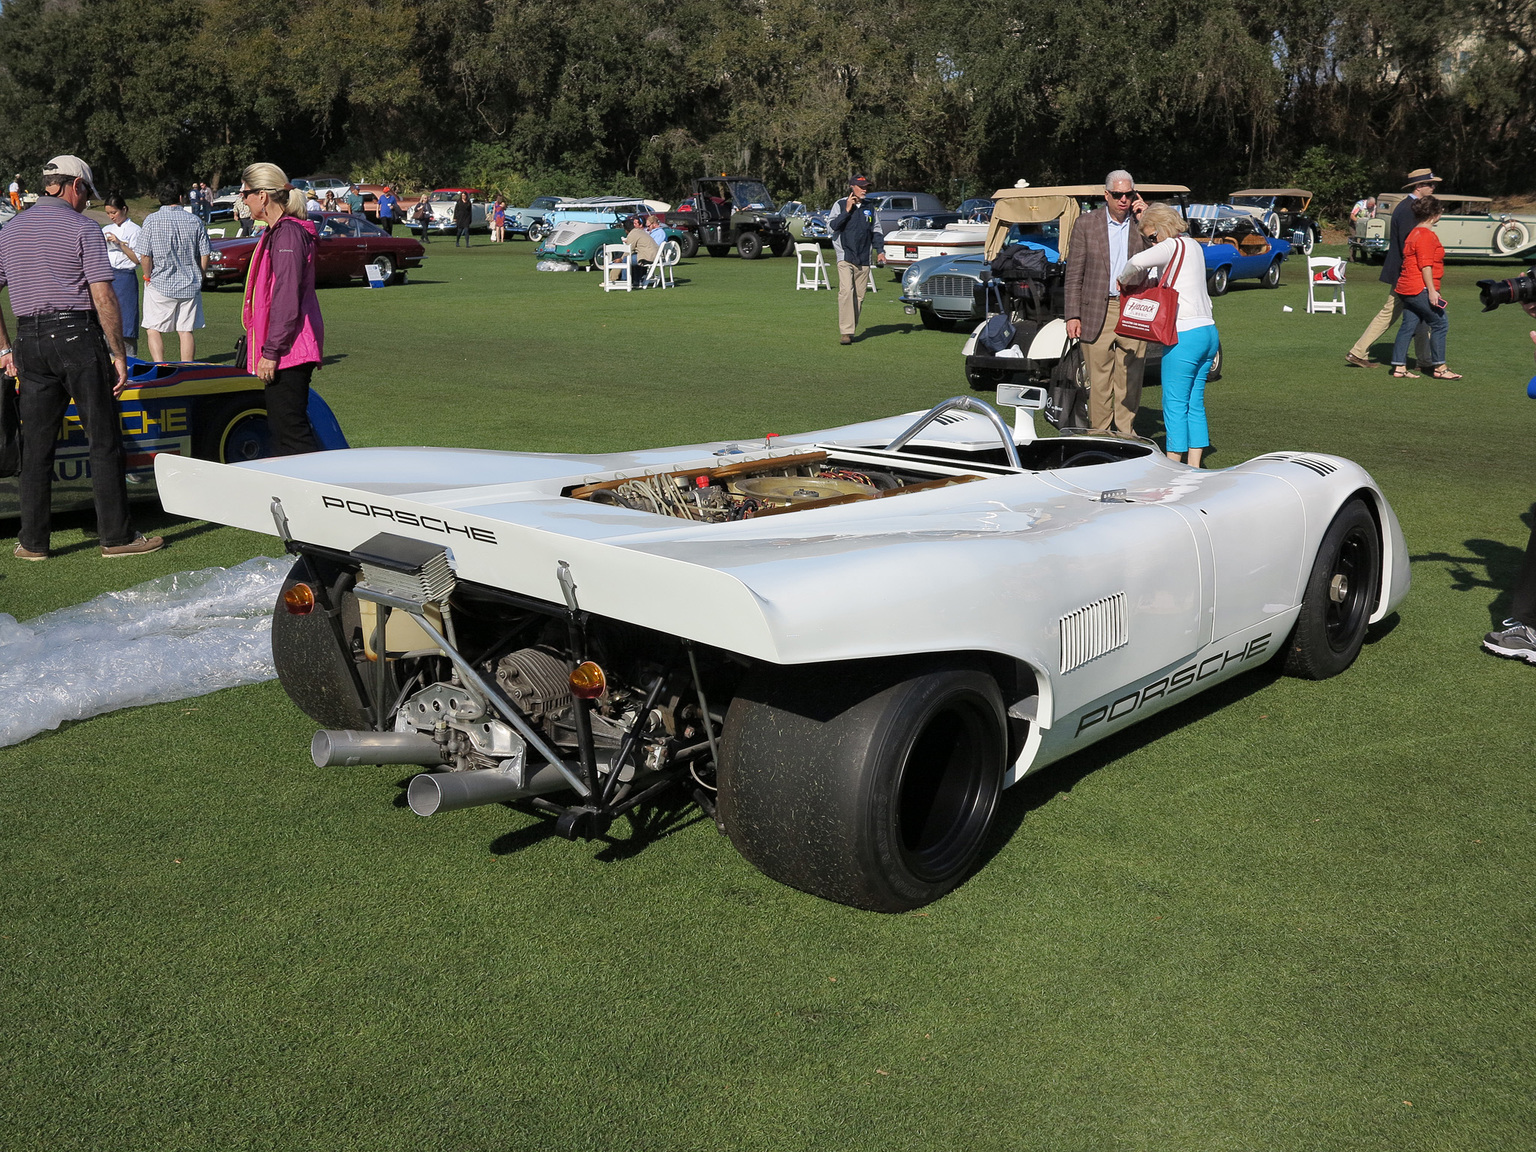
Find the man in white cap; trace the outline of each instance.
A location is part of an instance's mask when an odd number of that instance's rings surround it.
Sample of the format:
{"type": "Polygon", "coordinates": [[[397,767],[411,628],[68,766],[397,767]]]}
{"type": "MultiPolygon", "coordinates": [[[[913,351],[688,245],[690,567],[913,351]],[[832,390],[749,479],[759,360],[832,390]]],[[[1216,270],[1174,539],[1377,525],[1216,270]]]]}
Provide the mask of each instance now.
{"type": "Polygon", "coordinates": [[[19,539],[14,555],[21,560],[40,561],[49,557],[51,522],[51,488],[58,435],[72,397],[90,447],[89,461],[101,555],[111,558],[154,552],[163,546],[162,538],[136,535],[129,524],[123,447],[117,396],[127,385],[127,367],[113,273],[101,226],[82,215],[90,197],[96,196],[91,169],[77,157],[65,155],[50,160],[43,170],[43,194],[31,208],[0,229],[0,287],[8,287],[18,327],[15,349],[0,314],[0,370],[18,377],[23,440],[19,539]]]}
{"type": "MultiPolygon", "coordinates": [[[[1433,193],[1435,185],[1442,180],[1427,167],[1410,172],[1405,188],[1409,193],[1395,208],[1391,218],[1389,247],[1379,279],[1389,286],[1389,297],[1360,338],[1345,356],[1346,363],[1355,367],[1370,368],[1378,365],[1368,357],[1369,347],[1402,319],[1403,307],[1401,298],[1393,289],[1402,270],[1404,242],[1416,225],[1412,208],[1416,199],[1433,193]]],[[[1416,351],[1418,362],[1423,365],[1427,360],[1427,328],[1421,325],[1416,332],[1416,351]]]]}

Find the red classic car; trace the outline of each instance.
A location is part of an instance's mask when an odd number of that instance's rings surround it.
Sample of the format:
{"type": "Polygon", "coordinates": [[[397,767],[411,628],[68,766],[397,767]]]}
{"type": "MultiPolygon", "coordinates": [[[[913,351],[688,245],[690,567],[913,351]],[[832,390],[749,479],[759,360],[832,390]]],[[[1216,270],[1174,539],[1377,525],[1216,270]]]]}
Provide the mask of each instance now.
{"type": "MultiPolygon", "coordinates": [[[[403,270],[420,267],[425,257],[422,243],[407,236],[392,237],[376,224],[361,218],[341,213],[311,215],[318,234],[316,282],[334,283],[366,278],[365,265],[374,265],[389,283],[403,270]]],[[[205,289],[244,282],[257,238],[253,236],[211,240],[212,255],[202,283],[205,289]]]]}

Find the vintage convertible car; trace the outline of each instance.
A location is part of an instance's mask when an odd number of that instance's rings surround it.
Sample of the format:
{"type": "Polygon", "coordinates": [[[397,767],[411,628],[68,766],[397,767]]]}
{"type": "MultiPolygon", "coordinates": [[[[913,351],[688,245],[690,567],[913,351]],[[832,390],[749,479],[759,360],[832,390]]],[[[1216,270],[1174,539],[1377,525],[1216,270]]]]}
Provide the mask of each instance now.
{"type": "MultiPolygon", "coordinates": [[[[399,278],[405,270],[419,268],[426,258],[423,244],[407,235],[392,236],[378,225],[363,218],[344,213],[329,213],[310,216],[317,229],[316,280],[322,283],[345,282],[367,278],[366,266],[372,265],[386,282],[399,278]]],[[[211,254],[209,264],[203,275],[204,290],[231,284],[244,284],[258,236],[210,240],[211,254]]]]}
{"type": "Polygon", "coordinates": [[[506,231],[510,235],[522,235],[534,242],[540,241],[548,230],[550,216],[561,204],[569,202],[571,198],[550,195],[533,198],[526,208],[508,206],[505,210],[506,231]]]}
{"type": "Polygon", "coordinates": [[[928,411],[753,443],[713,443],[594,456],[415,448],[357,450],[230,466],[164,455],[156,463],[163,500],[171,511],[280,536],[296,560],[277,603],[272,645],[283,688],[321,727],[310,748],[317,765],[421,764],[405,795],[419,815],[499,801],[525,800],[568,838],[604,836],[613,820],[670,792],[695,799],[754,865],[790,886],[862,908],[900,912],[935,900],[962,882],[979,857],[1003,787],[1225,679],[1282,658],[1290,672],[1318,679],[1342,673],[1357,657],[1369,623],[1389,615],[1409,589],[1409,558],[1393,509],[1364,469],[1340,457],[1277,451],[1218,472],[1184,467],[1147,442],[1085,436],[1035,439],[1031,412],[1043,403],[1039,389],[1014,389],[999,397],[1021,412],[1016,428],[980,399],[959,396],[928,411]]]}
{"type": "MultiPolygon", "coordinates": [[[[488,216],[490,205],[486,202],[482,190],[467,188],[438,188],[427,194],[427,201],[431,217],[429,227],[432,232],[451,233],[455,231],[454,210],[461,193],[467,192],[470,197],[471,214],[470,231],[488,231],[490,226],[488,216]]],[[[412,200],[406,206],[407,215],[416,205],[412,200]]]]}
{"type": "Polygon", "coordinates": [[[1310,191],[1294,188],[1278,189],[1244,189],[1229,194],[1228,205],[1253,213],[1262,219],[1271,234],[1289,238],[1304,255],[1310,255],[1316,243],[1321,242],[1321,227],[1308,211],[1313,195],[1310,191]]]}
{"type": "MultiPolygon", "coordinates": [[[[1493,214],[1491,198],[1436,192],[1445,210],[1434,228],[1448,255],[1483,259],[1504,258],[1530,259],[1536,255],[1536,215],[1493,214]]],[[[1383,193],[1378,198],[1376,216],[1357,219],[1349,243],[1351,259],[1381,263],[1390,244],[1390,217],[1406,193],[1383,193]]]]}
{"type": "MultiPolygon", "coordinates": [[[[587,270],[600,263],[604,244],[622,244],[627,231],[622,214],[618,220],[609,212],[583,213],[563,213],[553,232],[535,251],[541,266],[547,267],[546,262],[587,270]]],[[[683,230],[667,227],[665,231],[668,240],[678,241],[681,258],[688,258],[697,251],[697,236],[683,230]]]]}
{"type": "MultiPolygon", "coordinates": [[[[1197,205],[1185,205],[1184,210],[1190,225],[1190,233],[1203,247],[1207,272],[1208,290],[1212,297],[1225,295],[1233,279],[1258,279],[1264,288],[1276,288],[1280,283],[1281,265],[1291,254],[1294,243],[1277,237],[1261,219],[1241,209],[1223,205],[1197,205]]],[[[1293,241],[1299,246],[1302,234],[1299,229],[1293,241]]]]}
{"type": "MultiPolygon", "coordinates": [[[[273,443],[268,429],[263,384],[245,372],[228,366],[200,363],[155,363],[129,358],[129,385],[118,399],[126,457],[129,498],[150,498],[156,494],[154,459],[163,453],[226,463],[237,463],[271,456],[273,443]]],[[[93,507],[88,443],[73,405],[68,407],[55,456],[52,504],[56,512],[93,507]]],[[[323,449],[343,449],[349,446],[332,411],[317,390],[311,388],[308,415],[323,449]]],[[[19,482],[14,478],[0,478],[0,519],[19,515],[19,482]]]]}

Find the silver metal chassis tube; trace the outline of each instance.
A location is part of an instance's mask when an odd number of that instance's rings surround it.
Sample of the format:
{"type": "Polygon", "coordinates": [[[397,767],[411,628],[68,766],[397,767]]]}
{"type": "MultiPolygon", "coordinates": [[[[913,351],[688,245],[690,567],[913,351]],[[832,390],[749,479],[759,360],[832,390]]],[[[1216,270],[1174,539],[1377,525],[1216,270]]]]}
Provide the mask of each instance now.
{"type": "Polygon", "coordinates": [[[444,762],[443,749],[430,735],[414,732],[388,732],[321,729],[314,734],[311,747],[312,759],[317,767],[350,766],[365,764],[386,764],[437,765],[444,762]]]}
{"type": "Polygon", "coordinates": [[[515,777],[498,769],[483,769],[461,772],[424,773],[413,778],[408,785],[407,800],[412,811],[421,816],[559,791],[568,785],[554,765],[544,765],[519,788],[515,777]]]}
{"type": "Polygon", "coordinates": [[[699,699],[702,719],[712,760],[718,772],[720,764],[713,727],[713,723],[709,710],[697,664],[693,643],[687,643],[687,649],[695,688],[699,699]]]}
{"type": "Polygon", "coordinates": [[[885,446],[885,451],[898,451],[943,412],[956,409],[975,412],[989,419],[999,433],[1010,467],[1022,469],[1015,440],[1003,417],[992,406],[977,398],[969,396],[955,396],[936,405],[895,439],[885,446]]]}
{"type": "Polygon", "coordinates": [[[497,688],[485,680],[458,652],[424,615],[421,605],[413,601],[393,596],[360,586],[354,586],[354,595],[387,607],[407,612],[439,646],[469,687],[480,693],[537,752],[562,774],[573,789],[584,798],[590,796],[590,789],[527,720],[516,706],[497,688]]]}

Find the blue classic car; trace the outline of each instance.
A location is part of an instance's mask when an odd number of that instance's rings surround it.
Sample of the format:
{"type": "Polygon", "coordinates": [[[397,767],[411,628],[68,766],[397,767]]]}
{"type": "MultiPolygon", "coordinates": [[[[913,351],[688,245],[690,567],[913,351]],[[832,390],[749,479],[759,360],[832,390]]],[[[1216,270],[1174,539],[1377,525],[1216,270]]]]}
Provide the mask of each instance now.
{"type": "Polygon", "coordinates": [[[1264,222],[1245,211],[1225,205],[1196,204],[1188,206],[1185,211],[1190,225],[1190,233],[1204,248],[1209,294],[1214,297],[1224,295],[1234,279],[1258,279],[1264,288],[1275,288],[1280,284],[1281,265],[1293,251],[1293,241],[1276,237],[1264,222]]]}
{"type": "MultiPolygon", "coordinates": [[[[126,454],[129,498],[152,497],[155,493],[154,457],[164,453],[195,457],[223,463],[239,463],[274,455],[262,383],[238,368],[208,363],[152,363],[130,358],[128,387],[119,396],[120,421],[126,454]]],[[[88,444],[73,403],[69,406],[60,432],[54,464],[53,507],[56,511],[90,508],[93,504],[88,444]]],[[[308,416],[323,450],[348,448],[348,443],[333,413],[317,391],[311,389],[308,416]]],[[[19,482],[14,478],[0,478],[0,519],[19,515],[19,482]]]]}

